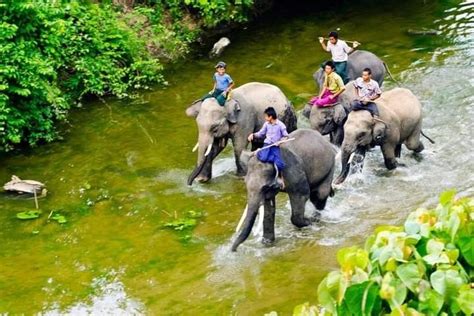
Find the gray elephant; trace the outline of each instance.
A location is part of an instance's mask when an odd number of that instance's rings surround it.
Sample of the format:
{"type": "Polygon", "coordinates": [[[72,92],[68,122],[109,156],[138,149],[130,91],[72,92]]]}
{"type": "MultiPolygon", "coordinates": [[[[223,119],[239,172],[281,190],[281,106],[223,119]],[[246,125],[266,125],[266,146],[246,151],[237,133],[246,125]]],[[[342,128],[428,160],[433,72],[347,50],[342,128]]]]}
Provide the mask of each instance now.
{"type": "Polygon", "coordinates": [[[355,97],[355,88],[351,81],[346,85],[346,89],[339,97],[337,105],[321,108],[307,104],[303,113],[309,119],[311,128],[317,130],[323,135],[330,135],[331,142],[339,147],[342,143],[344,135],[344,124],[347,118],[347,114],[351,111],[351,103],[355,97]]]}
{"type": "MultiPolygon", "coordinates": [[[[368,51],[361,50],[357,50],[349,55],[347,62],[347,76],[350,80],[354,80],[361,75],[364,68],[370,68],[372,72],[372,79],[378,82],[379,85],[382,86],[386,72],[386,70],[391,77],[391,75],[385,63],[378,57],[374,54],[368,51]]],[[[321,88],[323,84],[324,80],[324,71],[321,67],[312,75],[315,81],[319,88],[321,88]]]]}
{"type": "Polygon", "coordinates": [[[386,168],[390,170],[396,168],[397,164],[396,157],[400,157],[402,143],[409,149],[418,153],[422,151],[424,147],[420,139],[422,124],[422,109],[421,104],[417,97],[409,90],[404,88],[396,88],[382,93],[381,97],[375,101],[380,112],[379,119],[374,119],[368,111],[362,110],[350,112],[344,127],[344,140],[341,147],[341,158],[342,170],[335,182],[337,184],[342,183],[348,175],[350,168],[351,156],[358,153],[362,158],[362,164],[367,149],[376,146],[381,146],[386,168]]]}
{"type": "MultiPolygon", "coordinates": [[[[229,139],[232,139],[238,175],[244,175],[244,170],[240,161],[240,155],[248,144],[247,138],[250,133],[258,131],[264,124],[264,109],[270,106],[274,107],[278,114],[278,118],[287,126],[288,132],[294,131],[297,126],[296,113],[287,98],[279,88],[270,84],[255,82],[251,82],[234,89],[231,93],[231,99],[227,101],[224,107],[220,106],[214,98],[196,102],[186,109],[186,114],[191,117],[196,117],[199,132],[198,141],[193,151],[198,150],[197,164],[188,179],[188,186],[197,178],[200,182],[210,181],[212,174],[212,162],[225,147],[229,139]]],[[[253,143],[254,149],[260,145],[253,143]]]]}
{"type": "MultiPolygon", "coordinates": [[[[324,210],[328,196],[333,196],[332,182],[335,166],[335,150],[329,142],[316,131],[308,129],[299,129],[288,136],[295,139],[280,145],[282,158],[286,164],[286,168],[282,172],[285,183],[285,190],[289,196],[291,207],[291,222],[298,227],[310,226],[311,220],[305,216],[305,203],[309,199],[318,210],[324,210]]],[[[248,205],[241,230],[233,244],[232,251],[236,251],[237,247],[246,240],[251,231],[255,221],[259,207],[262,203],[264,207],[263,234],[263,243],[272,243],[275,239],[274,227],[275,215],[275,197],[279,190],[275,184],[276,172],[273,165],[261,162],[251,153],[247,163],[247,174],[245,178],[247,190],[247,201],[248,205]]]]}

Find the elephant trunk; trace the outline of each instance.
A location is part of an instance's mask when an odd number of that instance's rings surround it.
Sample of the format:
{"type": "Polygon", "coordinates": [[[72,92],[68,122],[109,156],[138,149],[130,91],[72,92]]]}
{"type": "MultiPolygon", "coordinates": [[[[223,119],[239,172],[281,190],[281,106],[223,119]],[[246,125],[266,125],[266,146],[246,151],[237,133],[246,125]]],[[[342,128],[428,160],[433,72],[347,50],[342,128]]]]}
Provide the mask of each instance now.
{"type": "Polygon", "coordinates": [[[355,152],[355,148],[352,147],[354,146],[350,146],[343,144],[341,151],[342,151],[341,158],[341,172],[340,174],[335,181],[335,184],[339,184],[345,181],[346,178],[349,173],[350,169],[350,159],[351,155],[355,152]]]}
{"type": "Polygon", "coordinates": [[[238,235],[231,248],[232,251],[235,252],[240,244],[244,242],[247,239],[251,232],[257,216],[259,207],[261,202],[257,199],[253,199],[255,200],[249,203],[246,216],[244,220],[243,226],[238,235]]]}
{"type": "Polygon", "coordinates": [[[196,167],[193,170],[188,178],[187,184],[191,186],[193,182],[199,175],[203,182],[207,181],[211,178],[212,170],[212,163],[214,147],[214,139],[212,135],[204,135],[200,133],[198,140],[197,146],[198,150],[198,158],[196,167]]]}

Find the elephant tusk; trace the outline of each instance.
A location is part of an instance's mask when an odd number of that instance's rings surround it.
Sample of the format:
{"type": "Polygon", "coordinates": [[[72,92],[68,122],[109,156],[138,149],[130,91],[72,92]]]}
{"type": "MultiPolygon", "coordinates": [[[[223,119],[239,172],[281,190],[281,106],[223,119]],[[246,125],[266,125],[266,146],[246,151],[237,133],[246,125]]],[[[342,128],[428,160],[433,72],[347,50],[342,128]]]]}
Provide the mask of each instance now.
{"type": "Polygon", "coordinates": [[[192,152],[194,152],[198,149],[199,145],[199,141],[198,143],[195,143],[197,144],[193,147],[192,152]]]}
{"type": "Polygon", "coordinates": [[[354,151],[350,156],[348,162],[348,164],[351,164],[355,155],[354,151]]]}
{"type": "Polygon", "coordinates": [[[212,143],[210,143],[207,148],[206,152],[205,152],[204,156],[208,156],[211,151],[212,147],[212,143]]]}
{"type": "Polygon", "coordinates": [[[339,161],[339,160],[341,157],[341,151],[338,151],[335,157],[335,160],[338,161],[339,161]]]}
{"type": "Polygon", "coordinates": [[[258,213],[258,217],[257,226],[256,226],[253,234],[255,235],[253,236],[263,236],[263,230],[264,212],[264,207],[262,204],[259,208],[258,213]]]}
{"type": "Polygon", "coordinates": [[[238,224],[236,228],[236,232],[239,232],[244,221],[247,215],[248,209],[248,203],[245,207],[244,211],[238,224]]]}

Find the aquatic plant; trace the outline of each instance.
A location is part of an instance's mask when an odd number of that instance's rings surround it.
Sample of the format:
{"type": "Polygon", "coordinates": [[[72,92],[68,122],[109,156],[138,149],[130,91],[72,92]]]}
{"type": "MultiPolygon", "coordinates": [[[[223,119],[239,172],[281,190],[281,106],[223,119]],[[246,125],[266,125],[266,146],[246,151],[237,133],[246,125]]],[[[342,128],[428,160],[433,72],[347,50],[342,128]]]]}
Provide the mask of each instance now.
{"type": "MultiPolygon", "coordinates": [[[[473,286],[474,268],[474,199],[464,198],[456,199],[454,190],[441,194],[439,205],[432,209],[421,208],[409,214],[403,226],[386,226],[378,228],[366,241],[364,248],[354,246],[338,250],[337,259],[341,270],[330,272],[318,286],[318,297],[321,308],[319,315],[474,315],[474,290],[473,286]]],[[[294,315],[315,315],[315,308],[303,303],[295,309],[294,315]]]]}
{"type": "Polygon", "coordinates": [[[39,210],[30,210],[28,211],[20,212],[16,214],[17,219],[26,220],[39,218],[42,212],[39,210]]]}

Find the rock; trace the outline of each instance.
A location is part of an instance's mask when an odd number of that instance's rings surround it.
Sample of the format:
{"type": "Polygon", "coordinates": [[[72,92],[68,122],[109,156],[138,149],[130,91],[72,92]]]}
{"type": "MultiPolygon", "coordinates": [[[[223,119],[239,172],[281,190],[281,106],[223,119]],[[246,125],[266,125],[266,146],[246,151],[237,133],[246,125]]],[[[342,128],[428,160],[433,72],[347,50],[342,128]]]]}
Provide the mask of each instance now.
{"type": "Polygon", "coordinates": [[[4,186],[4,190],[9,192],[26,193],[34,194],[36,191],[36,194],[41,194],[41,195],[46,191],[45,186],[43,183],[37,181],[31,180],[22,180],[18,177],[14,175],[13,174],[11,181],[7,182],[4,186]]]}
{"type": "Polygon", "coordinates": [[[225,48],[226,47],[231,43],[229,39],[226,37],[222,37],[215,43],[212,49],[209,54],[210,57],[216,57],[220,56],[225,48]]]}
{"type": "Polygon", "coordinates": [[[408,34],[413,35],[439,35],[440,33],[441,32],[433,29],[429,29],[423,28],[421,29],[408,29],[407,32],[408,34]]]}

